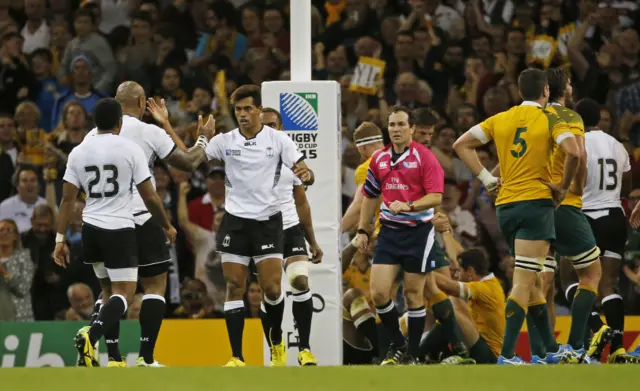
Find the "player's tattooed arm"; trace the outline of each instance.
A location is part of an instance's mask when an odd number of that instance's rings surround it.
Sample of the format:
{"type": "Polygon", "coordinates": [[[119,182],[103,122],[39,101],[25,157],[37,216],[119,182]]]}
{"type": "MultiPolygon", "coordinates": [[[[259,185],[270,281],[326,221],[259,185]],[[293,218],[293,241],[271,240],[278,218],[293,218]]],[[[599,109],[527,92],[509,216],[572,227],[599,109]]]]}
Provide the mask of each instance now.
{"type": "Polygon", "coordinates": [[[177,148],[163,160],[170,165],[183,171],[189,172],[193,171],[204,162],[208,160],[205,151],[205,147],[201,147],[197,145],[190,150],[186,152],[177,148]]]}

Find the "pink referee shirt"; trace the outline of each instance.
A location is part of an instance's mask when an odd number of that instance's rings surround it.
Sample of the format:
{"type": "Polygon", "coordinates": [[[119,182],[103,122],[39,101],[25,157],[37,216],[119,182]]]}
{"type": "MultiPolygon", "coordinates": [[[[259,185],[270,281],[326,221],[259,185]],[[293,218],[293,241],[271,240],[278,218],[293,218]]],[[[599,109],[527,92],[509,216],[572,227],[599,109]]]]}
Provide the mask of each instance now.
{"type": "Polygon", "coordinates": [[[431,193],[443,193],[444,185],[444,171],[434,154],[425,146],[414,141],[393,163],[392,158],[393,152],[391,144],[373,154],[370,164],[366,180],[362,190],[364,196],[371,198],[382,196],[380,219],[382,225],[393,228],[411,227],[428,222],[434,217],[434,208],[421,211],[405,212],[394,215],[390,212],[389,207],[394,201],[406,202],[410,201],[414,202],[431,193]]]}

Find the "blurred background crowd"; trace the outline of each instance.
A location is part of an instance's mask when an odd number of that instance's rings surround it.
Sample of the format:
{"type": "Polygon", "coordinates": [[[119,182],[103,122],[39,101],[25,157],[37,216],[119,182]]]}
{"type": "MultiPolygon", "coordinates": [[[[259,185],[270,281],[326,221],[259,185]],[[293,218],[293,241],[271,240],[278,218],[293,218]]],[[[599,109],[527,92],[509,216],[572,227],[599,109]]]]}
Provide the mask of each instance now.
{"type": "MultiPolygon", "coordinates": [[[[219,133],[236,127],[228,97],[238,85],[290,79],[289,0],[0,0],[0,320],[88,320],[99,288],[91,267],[82,263],[81,218],[84,200],[78,199],[69,237],[73,262],[64,270],[52,261],[55,235],[55,221],[66,157],[92,127],[91,110],[98,99],[113,94],[120,81],[133,80],[144,86],[148,96],[166,100],[173,126],[188,146],[192,143],[198,114],[214,114],[219,133]]],[[[575,101],[587,96],[602,104],[600,128],[623,142],[631,157],[635,188],[625,190],[625,208],[632,208],[640,197],[640,7],[635,0],[312,0],[313,79],[338,81],[342,88],[343,203],[346,209],[356,190],[353,171],[362,160],[352,140],[355,127],[367,120],[385,129],[388,108],[398,103],[413,108],[428,107],[436,129],[430,144],[446,173],[442,211],[448,215],[458,241],[466,247],[482,247],[491,263],[491,271],[501,278],[507,290],[514,265],[496,222],[494,201],[453,152],[452,145],[459,135],[477,122],[519,103],[517,76],[525,67],[564,67],[571,73],[575,101]],[[355,67],[364,56],[385,62],[383,75],[367,95],[350,88],[355,67]]],[[[220,318],[225,289],[219,259],[215,254],[215,235],[224,212],[224,167],[207,164],[194,173],[182,172],[158,162],[155,167],[157,190],[180,233],[173,251],[167,291],[168,317],[220,318]]],[[[640,232],[630,230],[625,271],[620,284],[628,314],[640,314],[640,278],[634,272],[640,253],[640,232]]],[[[356,287],[368,291],[369,257],[360,254],[344,276],[345,288],[356,287]]],[[[251,283],[245,297],[248,318],[257,316],[262,293],[257,283],[251,283]]],[[[491,145],[479,153],[488,169],[497,163],[491,145]]],[[[127,316],[136,319],[140,301],[137,297],[127,316]]],[[[557,294],[558,314],[563,313],[563,294],[557,294]]]]}

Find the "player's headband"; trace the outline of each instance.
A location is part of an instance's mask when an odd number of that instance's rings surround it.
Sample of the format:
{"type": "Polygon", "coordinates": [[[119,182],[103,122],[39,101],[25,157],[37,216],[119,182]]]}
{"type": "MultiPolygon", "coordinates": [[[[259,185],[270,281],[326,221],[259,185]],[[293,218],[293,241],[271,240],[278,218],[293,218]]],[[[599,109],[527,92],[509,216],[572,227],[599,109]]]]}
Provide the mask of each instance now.
{"type": "Polygon", "coordinates": [[[376,136],[372,136],[363,138],[354,142],[357,147],[362,146],[378,142],[382,142],[384,137],[377,135],[376,136]]]}

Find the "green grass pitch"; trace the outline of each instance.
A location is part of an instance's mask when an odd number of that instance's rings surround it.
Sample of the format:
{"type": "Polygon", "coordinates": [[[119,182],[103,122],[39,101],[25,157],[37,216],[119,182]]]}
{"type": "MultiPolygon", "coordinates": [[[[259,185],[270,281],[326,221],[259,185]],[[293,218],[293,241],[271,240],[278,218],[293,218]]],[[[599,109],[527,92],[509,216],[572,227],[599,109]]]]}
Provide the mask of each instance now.
{"type": "Polygon", "coordinates": [[[160,391],[272,391],[395,391],[399,390],[470,391],[549,391],[629,390],[637,389],[638,366],[594,365],[559,365],[522,367],[486,366],[356,367],[276,368],[257,367],[235,368],[194,367],[109,369],[103,368],[28,368],[0,369],[1,390],[18,390],[59,391],[84,390],[99,391],[103,390],[160,391]]]}

